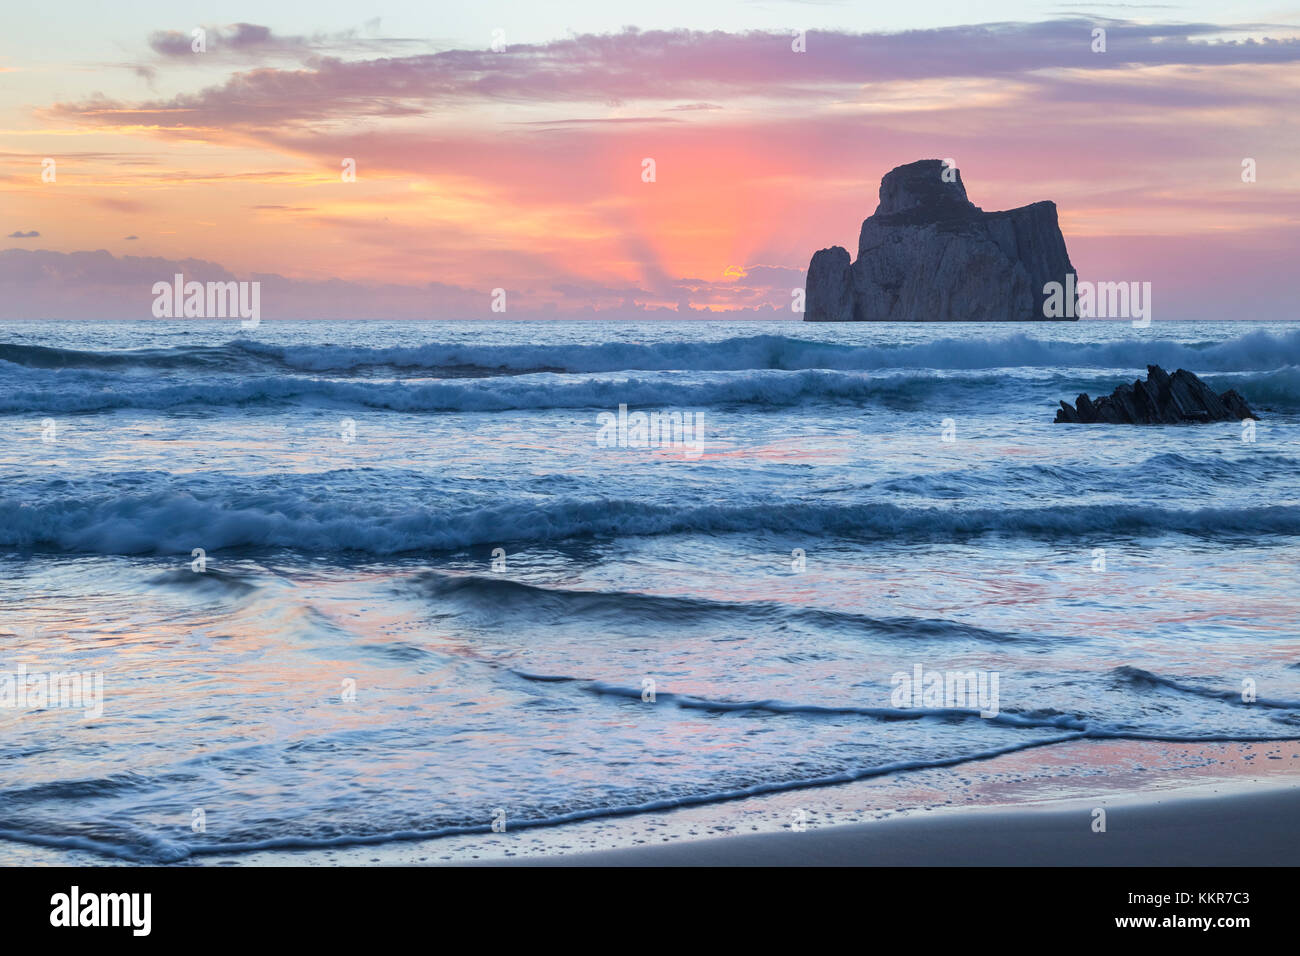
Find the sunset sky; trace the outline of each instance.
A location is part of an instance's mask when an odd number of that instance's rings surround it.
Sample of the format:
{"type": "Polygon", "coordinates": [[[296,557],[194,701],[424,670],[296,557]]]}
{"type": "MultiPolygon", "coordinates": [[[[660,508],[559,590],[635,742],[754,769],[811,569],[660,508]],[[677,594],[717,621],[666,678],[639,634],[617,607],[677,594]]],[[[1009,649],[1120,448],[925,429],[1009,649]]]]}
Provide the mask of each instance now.
{"type": "Polygon", "coordinates": [[[151,284],[173,276],[262,280],[263,318],[691,317],[728,309],[732,318],[793,318],[789,303],[814,250],[838,243],[855,252],[860,222],[875,209],[879,178],[892,167],[921,158],[955,158],[972,201],[989,211],[1052,198],[1081,279],[1152,281],[1154,319],[1291,318],[1300,245],[1300,8],[1277,3],[1187,4],[717,2],[601,3],[220,3],[148,2],[7,5],[0,58],[0,318],[150,318],[151,284]],[[508,315],[490,312],[493,288],[507,289],[508,315]],[[1106,27],[1106,52],[1092,52],[1092,27],[1106,27]],[[191,30],[206,28],[206,52],[193,52],[191,30]],[[1244,158],[1257,161],[1257,182],[1242,183],[1244,158]],[[356,159],[356,182],[342,180],[343,159],[356,159]],[[656,182],[642,182],[643,159],[655,160],[656,182]],[[56,181],[42,182],[43,159],[55,160],[56,181]],[[796,30],[806,31],[806,53],[791,50],[796,30]]]}

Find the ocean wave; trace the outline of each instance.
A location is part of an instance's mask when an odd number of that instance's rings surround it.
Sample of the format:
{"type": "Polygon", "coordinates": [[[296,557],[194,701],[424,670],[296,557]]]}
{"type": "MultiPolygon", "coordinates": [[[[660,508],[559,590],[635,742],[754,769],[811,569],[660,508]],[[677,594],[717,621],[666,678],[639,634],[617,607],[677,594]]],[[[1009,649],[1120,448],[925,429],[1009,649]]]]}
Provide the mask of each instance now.
{"type": "Polygon", "coordinates": [[[990,467],[953,469],[905,475],[855,486],[855,490],[879,494],[895,493],[927,498],[949,500],[1003,492],[1011,488],[1054,494],[1107,495],[1122,487],[1158,487],[1165,490],[1177,489],[1187,494],[1190,501],[1201,496],[1205,488],[1252,488],[1258,491],[1276,481],[1287,482],[1300,464],[1300,459],[1286,455],[1251,452],[1239,456],[1219,455],[1192,456],[1175,453],[1161,453],[1131,464],[1100,468],[1079,464],[1006,463],[990,467]]]}
{"type": "Polygon", "coordinates": [[[258,586],[250,577],[212,568],[199,573],[187,569],[164,572],[149,579],[148,583],[153,586],[204,592],[221,597],[234,597],[243,596],[258,590],[258,586]]]}
{"type": "Polygon", "coordinates": [[[0,361],[10,365],[38,369],[126,370],[135,368],[152,369],[187,369],[232,370],[238,367],[250,367],[261,363],[257,356],[246,352],[233,344],[222,346],[199,346],[187,345],[158,349],[113,350],[93,351],[0,342],[0,361]]]}
{"type": "Polygon", "coordinates": [[[232,343],[233,347],[305,371],[339,371],[378,366],[424,369],[468,367],[518,371],[560,369],[569,372],[601,372],[631,370],[701,370],[730,371],[768,369],[878,370],[896,368],[971,370],[1016,366],[1125,368],[1144,369],[1149,362],[1169,367],[1186,366],[1196,371],[1248,371],[1300,364],[1300,330],[1274,334],[1257,330],[1229,341],[1195,344],[1135,336],[1128,341],[1084,344],[1036,339],[1023,332],[999,338],[946,338],[927,343],[869,346],[831,344],[778,335],[739,337],[718,342],[606,343],[595,345],[428,345],[404,348],[348,348],[336,346],[274,346],[246,341],[232,343]]]}
{"type": "Polygon", "coordinates": [[[482,412],[578,408],[616,409],[621,403],[634,407],[695,407],[734,404],[785,407],[817,402],[913,405],[938,392],[964,389],[978,395],[1002,384],[996,376],[941,378],[928,375],[873,376],[818,371],[750,373],[723,380],[689,381],[674,378],[587,379],[576,381],[551,376],[488,382],[462,380],[412,383],[382,381],[335,380],[285,376],[193,381],[182,384],[55,379],[35,387],[11,387],[0,394],[0,413],[77,414],[123,409],[224,408],[299,405],[387,410],[401,412],[482,412]]]}
{"type": "Polygon", "coordinates": [[[1146,687],[1171,690],[1208,699],[1220,700],[1245,706],[1269,709],[1300,710],[1300,701],[1275,700],[1259,697],[1249,702],[1245,701],[1242,689],[1230,690],[1198,686],[1179,680],[1163,676],[1138,668],[1126,665],[1116,668],[1112,673],[1117,680],[1125,684],[1141,688],[1146,687]]]}
{"type": "Polygon", "coordinates": [[[755,335],[710,342],[488,345],[433,343],[416,346],[373,348],[326,344],[278,345],[238,339],[221,346],[180,345],[165,349],[91,351],[9,343],[0,345],[0,362],[41,369],[245,369],[255,367],[313,373],[351,373],[374,369],[413,370],[455,376],[489,376],[541,372],[590,373],[641,370],[743,371],[748,369],[867,371],[906,368],[974,370],[1012,367],[1142,369],[1149,363],[1203,373],[1270,370],[1300,364],[1300,331],[1274,332],[1254,331],[1227,341],[1192,343],[1134,335],[1121,341],[1085,343],[1037,339],[1026,333],[984,338],[946,338],[924,343],[865,345],[827,343],[780,335],[755,335]]]}
{"type": "Polygon", "coordinates": [[[970,640],[997,643],[1045,643],[1056,645],[1077,639],[992,630],[952,620],[895,616],[878,617],[841,610],[790,605],[771,601],[723,601],[691,596],[671,596],[612,590],[589,590],[539,586],[502,577],[429,571],[418,575],[404,586],[438,602],[441,608],[448,603],[459,603],[494,620],[521,614],[534,622],[549,616],[566,621],[582,621],[586,627],[595,622],[625,626],[639,617],[659,625],[686,626],[704,621],[747,622],[763,626],[802,624],[830,630],[870,633],[875,636],[908,639],[970,640]]]}
{"type": "Polygon", "coordinates": [[[49,550],[113,554],[159,553],[188,555],[191,549],[283,549],[387,555],[418,551],[452,551],[479,545],[522,545],[560,542],[575,538],[766,532],[914,542],[954,541],[989,535],[1096,540],[1101,537],[1178,534],[1207,538],[1300,534],[1300,506],[1173,508],[1141,503],[1004,507],[909,507],[880,502],[775,501],[758,504],[677,506],[636,499],[551,499],[543,503],[513,502],[470,508],[438,508],[368,501],[341,508],[335,499],[307,499],[293,494],[263,495],[234,488],[233,494],[198,497],[187,491],[102,495],[86,498],[0,501],[0,547],[15,550],[49,550]]]}
{"type": "Polygon", "coordinates": [[[1206,377],[1206,383],[1219,392],[1232,388],[1244,395],[1256,410],[1277,410],[1290,412],[1300,410],[1300,366],[1287,366],[1270,372],[1254,374],[1220,374],[1206,377]]]}
{"type": "MultiPolygon", "coordinates": [[[[231,378],[202,378],[182,383],[120,380],[97,375],[80,379],[57,375],[39,382],[18,382],[0,392],[0,414],[85,414],[116,410],[249,409],[307,406],[420,413],[602,408],[678,408],[736,406],[771,408],[845,404],[907,410],[942,401],[972,406],[1004,405],[1011,399],[1041,402],[1047,419],[1059,398],[1073,399],[1080,390],[1103,395],[1121,383],[1114,375],[1081,376],[1057,374],[1027,378],[1019,375],[960,372],[881,373],[811,371],[753,371],[699,381],[698,374],[674,373],[640,377],[576,379],[546,374],[502,380],[453,380],[412,382],[325,379],[278,375],[231,378]]],[[[1256,375],[1221,376],[1211,380],[1215,388],[1236,388],[1254,405],[1263,410],[1300,411],[1300,368],[1256,375]]]]}
{"type": "MultiPolygon", "coordinates": [[[[776,700],[753,700],[729,701],[657,691],[654,700],[682,708],[717,713],[756,713],[786,716],[827,717],[865,717],[877,720],[892,721],[931,719],[954,721],[977,719],[990,723],[1019,728],[1051,728],[1085,732],[1089,726],[1081,719],[1064,714],[1024,714],[1013,712],[1003,712],[984,718],[978,709],[947,707],[869,707],[844,705],[834,706],[784,702],[776,700]]],[[[642,688],[554,675],[539,675],[513,670],[515,675],[527,681],[545,683],[570,683],[589,694],[640,701],[644,700],[642,688]]]]}
{"type": "MultiPolygon", "coordinates": [[[[860,717],[883,721],[934,719],[952,722],[970,720],[1013,728],[1056,729],[1076,732],[1082,736],[1097,739],[1133,739],[1173,741],[1263,741],[1297,739],[1291,736],[1262,734],[1172,734],[1146,730],[1113,722],[1089,720],[1082,716],[1046,709],[1030,711],[1003,710],[986,717],[978,709],[949,707],[874,707],[793,703],[774,700],[722,700],[656,690],[655,700],[683,708],[718,713],[751,713],[811,718],[860,717]]],[[[1253,707],[1291,711],[1300,710],[1300,702],[1272,700],[1243,704],[1240,692],[1204,689],[1129,666],[1121,666],[1111,674],[1123,683],[1135,686],[1160,686],[1212,699],[1221,699],[1253,707]]],[[[582,692],[597,696],[642,701],[644,689],[561,675],[535,674],[512,669],[511,674],[528,682],[574,686],[582,692]]]]}
{"type": "MultiPolygon", "coordinates": [[[[780,719],[864,718],[872,721],[927,720],[951,723],[969,720],[998,725],[1015,736],[996,746],[978,746],[963,751],[856,765],[827,772],[773,777],[723,788],[680,789],[669,795],[625,795],[623,803],[592,803],[559,813],[541,808],[512,813],[510,827],[515,831],[718,804],[748,798],[838,785],[882,776],[965,765],[1023,751],[1082,740],[1134,740],[1185,743],[1236,742],[1282,742],[1300,739],[1296,734],[1166,733],[1102,722],[1048,710],[1028,712],[1005,711],[986,719],[976,711],[956,708],[879,708],[822,705],[774,700],[722,700],[657,691],[655,704],[719,714],[767,715],[780,719]]],[[[24,812],[24,819],[0,816],[0,839],[61,849],[81,850],[132,863],[175,864],[209,856],[291,850],[340,849],[492,833],[492,823],[483,821],[480,812],[398,828],[356,826],[343,831],[332,821],[326,832],[301,832],[302,821],[269,820],[234,830],[227,839],[214,839],[212,833],[166,836],[155,830],[107,820],[80,826],[31,819],[41,797],[62,801],[68,792],[93,795],[120,791],[125,783],[115,776],[98,780],[58,781],[37,788],[0,792],[7,802],[16,797],[24,812]]],[[[570,686],[592,697],[641,701],[642,689],[562,675],[534,674],[513,670],[514,677],[530,683],[570,686]]],[[[1115,673],[1125,679],[1162,683],[1168,680],[1135,668],[1119,668],[1115,673]]],[[[149,785],[149,779],[136,773],[127,783],[133,791],[149,785]]]]}
{"type": "MultiPolygon", "coordinates": [[[[165,839],[135,828],[120,828],[116,835],[47,832],[0,819],[0,839],[66,849],[80,849],[131,862],[153,864],[182,862],[193,857],[277,850],[302,850],[369,846],[492,832],[492,823],[455,823],[422,828],[314,836],[306,834],[211,842],[200,840],[165,839]]],[[[511,815],[511,830],[551,827],[577,822],[667,811],[792,791],[837,785],[890,774],[957,765],[1081,738],[1082,731],[1044,738],[1029,739],[957,755],[915,759],[858,767],[825,775],[767,781],[722,790],[687,793],[624,804],[590,806],[564,813],[534,816],[511,815]]]]}

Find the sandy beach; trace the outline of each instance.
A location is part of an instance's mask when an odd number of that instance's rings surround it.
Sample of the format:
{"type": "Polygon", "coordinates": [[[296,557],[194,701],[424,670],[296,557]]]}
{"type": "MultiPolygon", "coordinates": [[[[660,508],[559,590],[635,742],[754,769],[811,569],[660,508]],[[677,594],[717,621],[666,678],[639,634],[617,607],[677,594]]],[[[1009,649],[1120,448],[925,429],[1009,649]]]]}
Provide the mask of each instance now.
{"type": "Polygon", "coordinates": [[[890,819],[855,825],[732,837],[546,858],[533,857],[509,862],[516,865],[607,866],[1187,866],[1294,866],[1300,859],[1300,784],[1258,793],[1183,791],[1113,804],[1106,809],[1106,831],[1094,830],[1098,809],[1074,800],[1063,806],[1017,809],[968,809],[919,818],[890,819]]]}
{"type": "Polygon", "coordinates": [[[694,811],[608,823],[585,834],[538,830],[496,836],[493,840],[446,844],[434,859],[442,865],[679,866],[1293,866],[1300,862],[1300,748],[1293,745],[1128,743],[1122,745],[1083,742],[1066,747],[1051,761],[1016,754],[952,776],[936,771],[713,808],[709,815],[694,811]],[[958,783],[965,788],[957,799],[943,794],[958,783]],[[791,828],[796,817],[805,823],[802,832],[791,828]]]}

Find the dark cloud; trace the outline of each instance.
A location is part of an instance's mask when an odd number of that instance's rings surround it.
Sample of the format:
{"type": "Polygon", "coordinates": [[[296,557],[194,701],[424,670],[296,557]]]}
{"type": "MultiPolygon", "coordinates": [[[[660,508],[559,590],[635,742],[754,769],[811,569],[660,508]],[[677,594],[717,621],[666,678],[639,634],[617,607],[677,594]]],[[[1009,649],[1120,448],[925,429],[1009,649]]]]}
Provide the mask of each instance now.
{"type": "Polygon", "coordinates": [[[16,231],[8,235],[8,238],[26,239],[27,238],[36,238],[40,236],[40,232],[33,230],[31,231],[16,231]]]}

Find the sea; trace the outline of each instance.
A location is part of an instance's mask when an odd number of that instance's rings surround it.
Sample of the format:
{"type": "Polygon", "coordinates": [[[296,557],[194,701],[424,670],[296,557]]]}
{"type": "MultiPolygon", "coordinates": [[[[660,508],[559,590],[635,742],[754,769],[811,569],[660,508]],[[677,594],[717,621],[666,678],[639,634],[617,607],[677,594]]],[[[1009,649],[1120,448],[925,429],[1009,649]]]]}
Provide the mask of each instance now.
{"type": "Polygon", "coordinates": [[[891,325],[713,321],[320,321],[5,322],[0,342],[0,861],[37,847],[57,860],[128,863],[237,863],[254,855],[534,832],[927,772],[959,791],[964,770],[1007,753],[1042,759],[1079,740],[1262,743],[1300,740],[1300,325],[1243,321],[891,325]],[[1257,413],[1257,421],[1156,427],[1054,424],[1057,403],[1145,377],[1147,364],[1192,370],[1218,390],[1237,388],[1257,413]]]}

